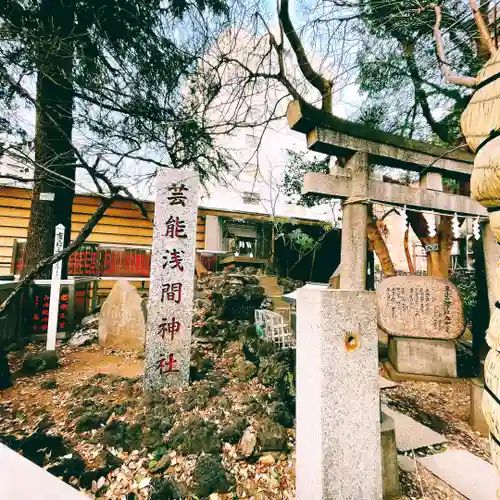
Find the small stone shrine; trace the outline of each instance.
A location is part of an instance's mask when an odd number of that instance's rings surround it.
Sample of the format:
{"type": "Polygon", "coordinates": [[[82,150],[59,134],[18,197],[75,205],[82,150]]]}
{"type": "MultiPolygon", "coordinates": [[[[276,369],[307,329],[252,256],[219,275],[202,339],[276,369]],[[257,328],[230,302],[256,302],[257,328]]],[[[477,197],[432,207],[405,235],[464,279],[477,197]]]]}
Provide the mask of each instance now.
{"type": "Polygon", "coordinates": [[[99,317],[99,342],[103,347],[120,349],[126,351],[143,351],[144,347],[145,329],[146,326],[141,297],[135,287],[125,280],[118,280],[114,287],[106,299],[101,309],[99,317]]]}
{"type": "Polygon", "coordinates": [[[156,390],[164,387],[179,387],[188,385],[189,381],[191,332],[193,307],[198,190],[199,184],[197,175],[191,171],[171,169],[162,169],[158,175],[157,184],[151,267],[151,278],[148,303],[148,315],[144,381],[144,391],[156,390]]]}
{"type": "Polygon", "coordinates": [[[420,276],[398,276],[383,280],[377,291],[378,326],[389,335],[389,361],[394,369],[400,373],[449,377],[457,377],[456,345],[455,340],[463,333],[464,327],[463,305],[458,290],[447,278],[420,276]]]}

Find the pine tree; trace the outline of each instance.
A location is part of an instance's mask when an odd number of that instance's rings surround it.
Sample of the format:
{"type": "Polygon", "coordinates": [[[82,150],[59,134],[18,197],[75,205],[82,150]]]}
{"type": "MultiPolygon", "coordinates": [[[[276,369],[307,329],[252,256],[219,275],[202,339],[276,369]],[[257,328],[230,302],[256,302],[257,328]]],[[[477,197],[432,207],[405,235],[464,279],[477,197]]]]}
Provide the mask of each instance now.
{"type": "MultiPolygon", "coordinates": [[[[217,34],[224,25],[226,6],[222,0],[168,0],[4,0],[0,6],[0,88],[0,107],[7,110],[23,102],[34,106],[36,114],[34,160],[34,184],[25,260],[25,273],[53,252],[54,228],[60,222],[66,227],[66,245],[71,235],[71,217],[77,168],[85,168],[100,190],[106,191],[109,180],[116,172],[105,172],[117,167],[123,157],[142,158],[141,151],[150,146],[156,149],[155,154],[163,159],[155,162],[181,168],[187,164],[194,165],[204,180],[227,167],[227,159],[213,147],[213,139],[194,106],[195,99],[186,99],[186,90],[194,95],[204,91],[203,97],[208,103],[219,88],[199,84],[197,60],[213,41],[212,33],[217,34]],[[36,92],[31,95],[26,89],[36,78],[36,92]],[[99,160],[107,162],[98,169],[99,160]],[[80,137],[75,140],[75,129],[80,137]]],[[[20,142],[26,141],[30,136],[11,119],[0,120],[0,131],[20,142]]],[[[40,277],[48,277],[51,271],[47,268],[40,277]]]]}

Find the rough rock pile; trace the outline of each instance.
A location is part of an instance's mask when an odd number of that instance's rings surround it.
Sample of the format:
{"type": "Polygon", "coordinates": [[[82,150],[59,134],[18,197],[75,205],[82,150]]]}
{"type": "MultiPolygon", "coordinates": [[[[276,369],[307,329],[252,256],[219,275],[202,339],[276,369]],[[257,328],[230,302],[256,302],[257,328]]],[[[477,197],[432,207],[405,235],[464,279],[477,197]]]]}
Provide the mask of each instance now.
{"type": "Polygon", "coordinates": [[[257,276],[245,273],[218,273],[205,276],[197,282],[198,290],[196,306],[197,310],[194,319],[196,321],[200,318],[216,317],[222,320],[253,320],[254,310],[260,308],[262,302],[265,297],[257,276]]]}
{"type": "MultiPolygon", "coordinates": [[[[246,274],[214,274],[199,280],[194,316],[190,386],[184,389],[162,391],[148,397],[143,396],[141,378],[131,379],[99,373],[64,392],[57,384],[46,384],[43,389],[54,391],[57,409],[19,421],[15,398],[4,409],[8,415],[0,425],[0,438],[22,453],[26,448],[45,451],[36,456],[36,460],[74,486],[101,498],[172,499],[176,498],[223,499],[246,498],[295,499],[294,411],[295,407],[295,352],[281,350],[259,338],[252,323],[254,310],[260,306],[264,295],[255,276],[246,274]],[[53,459],[59,466],[51,470],[53,459]],[[57,446],[51,451],[52,442],[57,446]]],[[[38,374],[28,380],[39,389],[43,374],[38,374]]],[[[84,346],[77,349],[97,350],[95,346],[84,346]]],[[[94,319],[83,326],[92,325],[92,330],[97,326],[94,319]]]]}

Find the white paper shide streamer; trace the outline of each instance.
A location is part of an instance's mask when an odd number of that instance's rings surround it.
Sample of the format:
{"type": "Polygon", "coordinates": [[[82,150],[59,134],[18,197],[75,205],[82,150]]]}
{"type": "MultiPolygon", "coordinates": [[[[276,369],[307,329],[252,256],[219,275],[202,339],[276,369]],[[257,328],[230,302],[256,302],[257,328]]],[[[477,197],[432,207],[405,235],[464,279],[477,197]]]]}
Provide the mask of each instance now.
{"type": "Polygon", "coordinates": [[[431,212],[431,216],[428,221],[428,229],[429,237],[435,237],[437,233],[436,234],[436,230],[435,217],[434,212],[431,212]]]}

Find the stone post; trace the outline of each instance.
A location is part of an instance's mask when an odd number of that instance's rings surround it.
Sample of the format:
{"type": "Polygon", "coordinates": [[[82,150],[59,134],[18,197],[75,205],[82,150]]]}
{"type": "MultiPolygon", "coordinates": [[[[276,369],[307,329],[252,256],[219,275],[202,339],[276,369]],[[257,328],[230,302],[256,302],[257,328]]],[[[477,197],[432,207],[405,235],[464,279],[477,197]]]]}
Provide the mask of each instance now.
{"type": "Polygon", "coordinates": [[[368,154],[357,152],[348,160],[345,169],[349,170],[352,183],[352,195],[344,202],[342,225],[341,260],[340,288],[347,290],[364,290],[366,286],[367,256],[367,238],[366,233],[368,218],[368,206],[363,200],[367,198],[369,177],[368,154]]]}
{"type": "Polygon", "coordinates": [[[427,189],[443,192],[443,183],[442,174],[437,172],[428,172],[421,176],[420,181],[420,189],[427,189]]]}
{"type": "Polygon", "coordinates": [[[164,169],[158,175],[157,184],[151,266],[151,278],[148,302],[148,315],[145,354],[144,385],[145,392],[165,387],[177,387],[189,385],[191,331],[193,306],[198,194],[199,183],[197,175],[193,172],[173,169],[164,169]]]}
{"type": "Polygon", "coordinates": [[[341,290],[303,289],[297,292],[297,463],[296,467],[297,487],[296,500],[379,500],[382,496],[380,414],[378,377],[377,330],[375,296],[374,292],[341,290]]]}

